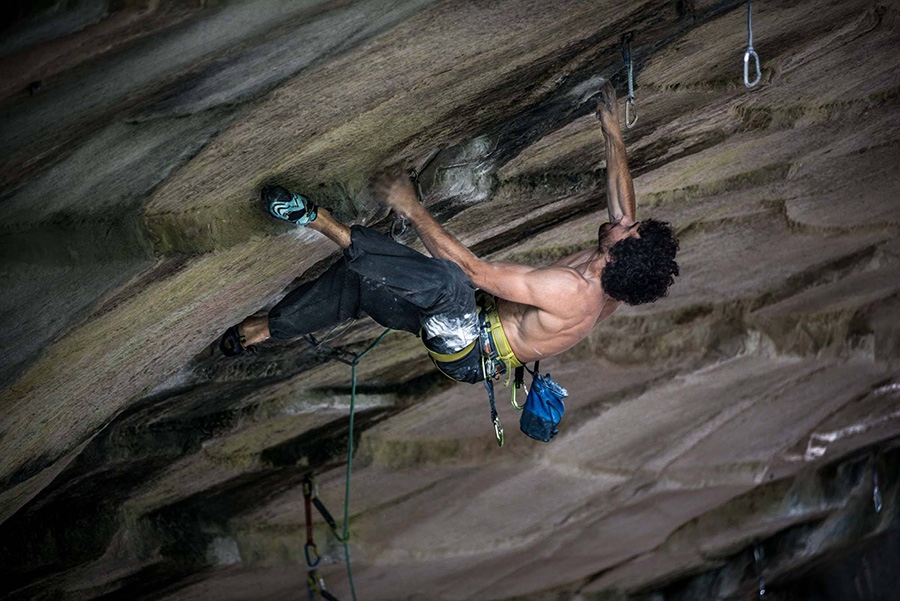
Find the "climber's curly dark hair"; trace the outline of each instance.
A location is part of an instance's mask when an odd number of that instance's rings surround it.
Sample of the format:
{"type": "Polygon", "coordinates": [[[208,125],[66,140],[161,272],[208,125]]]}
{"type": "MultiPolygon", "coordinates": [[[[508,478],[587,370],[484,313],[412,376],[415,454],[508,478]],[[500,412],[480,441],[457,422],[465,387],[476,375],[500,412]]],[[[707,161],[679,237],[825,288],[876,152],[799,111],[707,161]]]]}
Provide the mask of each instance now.
{"type": "Polygon", "coordinates": [[[615,299],[631,305],[637,305],[656,301],[667,294],[668,287],[674,283],[674,276],[679,275],[679,268],[674,260],[679,244],[669,223],[648,219],[638,225],[639,238],[628,238],[618,241],[609,249],[609,261],[604,268],[601,275],[601,283],[605,292],[615,299]]]}

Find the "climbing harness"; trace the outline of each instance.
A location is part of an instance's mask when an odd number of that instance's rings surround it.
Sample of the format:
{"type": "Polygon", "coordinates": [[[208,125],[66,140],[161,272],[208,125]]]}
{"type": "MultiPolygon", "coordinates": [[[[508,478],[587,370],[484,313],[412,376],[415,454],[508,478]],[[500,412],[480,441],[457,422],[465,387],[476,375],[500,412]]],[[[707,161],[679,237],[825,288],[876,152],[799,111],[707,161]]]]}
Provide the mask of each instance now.
{"type": "Polygon", "coordinates": [[[765,580],[763,574],[764,551],[760,543],[757,542],[754,547],[754,557],[758,578],[758,593],[760,598],[764,596],[766,592],[765,585],[765,580]]]}
{"type": "MultiPolygon", "coordinates": [[[[406,217],[394,213],[390,233],[391,237],[396,241],[408,230],[408,221],[406,217]]],[[[424,205],[424,198],[419,177],[419,173],[413,168],[410,173],[410,178],[416,189],[418,199],[420,203],[424,205]]]]}
{"type": "Polygon", "coordinates": [[[308,475],[304,478],[303,488],[307,526],[307,546],[311,546],[318,557],[313,539],[311,509],[313,505],[326,522],[335,538],[340,542],[344,542],[343,537],[338,533],[336,523],[333,517],[318,496],[318,491],[312,476],[308,475]]]}
{"type": "MultiPolygon", "coordinates": [[[[491,418],[498,446],[502,447],[505,439],[502,425],[496,408],[494,386],[494,380],[506,374],[507,378],[504,385],[508,386],[513,376],[513,372],[522,365],[516,357],[503,331],[494,297],[480,291],[477,294],[480,325],[479,338],[484,385],[487,392],[491,411],[491,418]]],[[[514,407],[519,408],[515,401],[515,386],[513,386],[511,401],[514,407]]]]}
{"type": "Polygon", "coordinates": [[[353,601],[357,601],[357,597],[352,572],[349,548],[349,507],[354,445],[355,406],[357,386],[357,367],[362,358],[378,345],[391,330],[388,328],[383,332],[363,351],[353,356],[353,360],[345,360],[340,354],[332,357],[351,365],[351,390],[348,431],[348,450],[346,471],[343,522],[342,533],[338,533],[337,525],[333,517],[318,497],[317,489],[313,478],[308,474],[303,481],[303,489],[307,539],[304,548],[304,552],[308,568],[307,587],[309,601],[314,601],[317,594],[327,601],[340,601],[327,590],[323,579],[316,569],[321,559],[314,538],[312,519],[312,507],[314,506],[325,521],[334,536],[343,547],[346,566],[353,601]]]}
{"type": "Polygon", "coordinates": [[[751,0],[748,0],[747,7],[748,45],[743,57],[743,71],[744,85],[748,88],[752,88],[758,84],[761,78],[760,64],[758,55],[753,48],[753,38],[751,0]],[[750,82],[749,75],[749,67],[751,56],[755,62],[756,78],[750,82]]]}
{"type": "Polygon", "coordinates": [[[624,62],[627,69],[628,93],[625,108],[625,123],[627,128],[631,129],[636,125],[638,118],[635,107],[632,48],[632,44],[634,37],[634,32],[628,32],[622,36],[622,44],[621,49],[624,62]]]}
{"type": "Polygon", "coordinates": [[[476,293],[477,303],[479,307],[480,335],[482,354],[484,359],[485,375],[497,380],[503,373],[507,376],[504,386],[508,386],[511,382],[514,370],[522,365],[515,355],[504,332],[497,307],[496,300],[492,295],[480,291],[476,293]]]}
{"type": "Polygon", "coordinates": [[[565,409],[563,400],[569,393],[552,379],[549,374],[539,374],[539,362],[535,362],[534,371],[523,365],[516,356],[503,330],[495,297],[479,289],[476,293],[479,328],[477,338],[464,348],[453,353],[440,353],[426,347],[437,368],[451,379],[475,383],[479,380],[470,377],[480,361],[480,376],[488,397],[491,421],[498,446],[503,447],[505,440],[504,431],[496,405],[495,384],[506,374],[505,387],[512,383],[510,403],[520,414],[520,428],[528,437],[548,443],[558,432],[557,428],[565,409]],[[523,387],[527,396],[525,404],[517,404],[517,390],[523,387]],[[524,373],[527,369],[533,378],[530,390],[524,384],[524,373]],[[464,361],[461,371],[453,372],[461,367],[452,364],[464,361]],[[455,378],[449,373],[460,373],[460,378],[455,378]]]}

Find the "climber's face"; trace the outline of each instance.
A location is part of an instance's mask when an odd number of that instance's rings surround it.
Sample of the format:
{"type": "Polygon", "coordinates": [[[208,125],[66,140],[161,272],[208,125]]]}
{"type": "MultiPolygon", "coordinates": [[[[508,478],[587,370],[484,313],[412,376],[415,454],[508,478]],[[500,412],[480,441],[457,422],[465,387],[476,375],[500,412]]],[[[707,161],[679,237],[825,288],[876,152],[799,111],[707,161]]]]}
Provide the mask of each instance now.
{"type": "Polygon", "coordinates": [[[598,241],[601,252],[608,252],[612,246],[623,239],[639,237],[638,228],[641,223],[632,221],[629,217],[623,217],[619,222],[608,222],[600,226],[598,233],[598,241]]]}

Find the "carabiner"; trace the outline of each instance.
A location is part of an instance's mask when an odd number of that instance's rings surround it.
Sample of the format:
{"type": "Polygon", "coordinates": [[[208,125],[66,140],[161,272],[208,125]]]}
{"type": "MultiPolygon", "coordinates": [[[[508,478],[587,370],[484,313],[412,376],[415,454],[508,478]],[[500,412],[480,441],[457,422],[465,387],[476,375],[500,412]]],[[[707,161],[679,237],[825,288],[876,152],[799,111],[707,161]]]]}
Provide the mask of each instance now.
{"type": "Polygon", "coordinates": [[[747,50],[744,54],[743,62],[744,64],[743,68],[744,84],[747,88],[751,88],[757,85],[761,78],[760,64],[758,54],[749,46],[747,50]],[[756,78],[752,81],[749,80],[749,65],[751,56],[755,61],[756,78]]]}
{"type": "Polygon", "coordinates": [[[399,237],[403,235],[407,230],[408,226],[406,218],[399,216],[395,214],[392,219],[391,229],[390,232],[391,238],[397,241],[399,237]],[[400,227],[399,232],[395,230],[399,224],[400,227]]]}
{"type": "Polygon", "coordinates": [[[744,84],[747,88],[751,88],[757,85],[761,78],[761,72],[759,58],[753,47],[752,13],[751,4],[752,0],[748,0],[747,9],[748,45],[743,58],[743,70],[744,84]],[[749,78],[749,65],[751,57],[753,58],[755,63],[756,75],[755,79],[751,82],[749,78]]]}
{"type": "Polygon", "coordinates": [[[495,436],[499,447],[502,447],[504,443],[504,431],[502,425],[500,421],[499,416],[494,416],[493,423],[495,432],[495,436]]]}
{"type": "Polygon", "coordinates": [[[308,543],[304,545],[304,551],[308,567],[313,568],[317,566],[321,562],[321,557],[318,552],[317,547],[315,543],[308,543]],[[314,562],[312,558],[315,558],[314,562]]]}
{"type": "Polygon", "coordinates": [[[637,124],[638,118],[636,111],[634,108],[634,102],[633,98],[629,98],[626,102],[625,107],[625,121],[627,128],[631,129],[637,124]],[[633,120],[631,120],[631,115],[635,116],[633,120]]]}
{"type": "Polygon", "coordinates": [[[528,391],[527,387],[523,382],[519,384],[515,384],[512,388],[511,395],[511,404],[516,410],[521,411],[524,409],[524,405],[518,405],[516,401],[517,393],[517,389],[521,386],[525,390],[526,398],[527,400],[528,391]]]}
{"type": "Polygon", "coordinates": [[[315,601],[315,598],[318,592],[316,579],[317,575],[316,570],[309,570],[307,577],[307,585],[308,601],[315,601]]]}

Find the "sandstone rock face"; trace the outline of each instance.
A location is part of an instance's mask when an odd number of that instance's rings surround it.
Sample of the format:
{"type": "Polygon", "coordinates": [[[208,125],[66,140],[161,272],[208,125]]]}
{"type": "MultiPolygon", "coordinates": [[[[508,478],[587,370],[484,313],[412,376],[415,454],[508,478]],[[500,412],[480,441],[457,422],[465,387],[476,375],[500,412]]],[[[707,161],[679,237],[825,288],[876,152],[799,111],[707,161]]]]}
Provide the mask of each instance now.
{"type": "MultiPolygon", "coordinates": [[[[315,232],[274,224],[258,206],[258,191],[267,182],[304,192],[344,220],[388,230],[390,221],[365,186],[372,173],[396,164],[419,172],[426,204],[449,230],[482,257],[540,265],[593,245],[606,212],[604,146],[593,111],[604,80],[627,90],[619,37],[633,30],[638,124],[625,133],[640,215],[671,221],[681,237],[680,276],[668,297],[652,305],[621,308],[576,348],[541,365],[571,392],[560,435],[546,446],[517,433],[515,413],[500,396],[508,443],[497,449],[482,387],[450,383],[434,370],[417,338],[391,333],[358,365],[349,545],[360,599],[702,600],[752,598],[854,600],[891,598],[897,584],[900,405],[900,8],[889,2],[764,0],[754,4],[754,46],[762,59],[762,82],[749,91],[741,82],[747,5],[739,1],[502,1],[130,1],[14,4],[0,47],[0,278],[5,293],[0,305],[0,593],[8,599],[296,599],[305,596],[303,476],[315,474],[321,499],[340,518],[344,492],[351,368],[339,361],[364,350],[383,330],[368,319],[327,334],[332,354],[299,341],[264,344],[258,354],[226,359],[204,350],[229,326],[271,305],[336,259],[336,247],[315,232]]],[[[335,596],[351,598],[341,548],[317,516],[321,575],[335,596]]],[[[411,232],[401,239],[421,249],[411,232]]]]}

